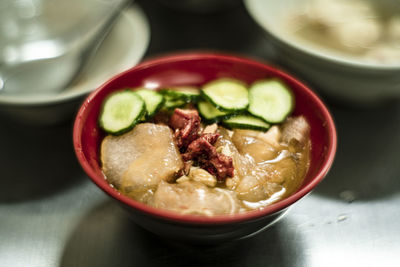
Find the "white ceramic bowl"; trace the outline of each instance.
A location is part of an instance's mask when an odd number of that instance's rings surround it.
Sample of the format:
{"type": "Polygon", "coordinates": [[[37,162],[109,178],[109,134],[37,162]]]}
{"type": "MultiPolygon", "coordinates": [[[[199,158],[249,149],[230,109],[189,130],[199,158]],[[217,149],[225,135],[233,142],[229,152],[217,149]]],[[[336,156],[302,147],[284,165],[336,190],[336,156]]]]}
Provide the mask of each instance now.
{"type": "Polygon", "coordinates": [[[25,96],[0,94],[0,112],[4,115],[9,117],[26,123],[33,124],[47,125],[61,122],[72,117],[86,95],[92,91],[106,80],[118,73],[132,67],[140,61],[147,49],[150,38],[150,31],[149,24],[145,15],[138,6],[134,5],[124,10],[107,36],[98,49],[96,53],[74,83],[69,85],[66,89],[54,94],[42,94],[25,96]]]}
{"type": "Polygon", "coordinates": [[[277,60],[293,70],[299,75],[313,84],[315,88],[319,90],[326,95],[349,103],[366,105],[384,102],[389,99],[400,98],[400,64],[395,64],[387,65],[380,63],[372,63],[354,59],[341,57],[334,54],[327,53],[314,48],[313,46],[293,41],[287,31],[282,30],[282,23],[289,10],[293,10],[296,5],[304,5],[307,0],[244,0],[245,4],[248,11],[253,18],[267,33],[274,45],[278,53],[277,60]]]}

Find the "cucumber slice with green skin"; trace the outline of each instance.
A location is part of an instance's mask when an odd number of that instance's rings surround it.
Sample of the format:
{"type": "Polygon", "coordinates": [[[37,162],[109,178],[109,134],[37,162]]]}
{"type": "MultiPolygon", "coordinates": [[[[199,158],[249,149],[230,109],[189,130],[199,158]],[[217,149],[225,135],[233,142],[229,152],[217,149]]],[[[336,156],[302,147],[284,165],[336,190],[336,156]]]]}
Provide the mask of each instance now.
{"type": "Polygon", "coordinates": [[[186,86],[183,86],[179,87],[172,87],[163,89],[159,92],[165,96],[169,96],[172,99],[179,100],[177,99],[183,100],[187,102],[197,103],[200,99],[200,93],[199,89],[195,87],[186,86]]]}
{"type": "Polygon", "coordinates": [[[253,130],[266,131],[270,128],[270,124],[256,117],[249,115],[238,115],[224,120],[223,119],[222,123],[229,128],[249,129],[253,130]]]}
{"type": "Polygon", "coordinates": [[[167,110],[171,110],[177,108],[179,108],[185,106],[188,102],[188,101],[181,99],[177,99],[169,97],[171,96],[165,95],[164,94],[165,101],[163,107],[167,109],[167,110]]]}
{"type": "Polygon", "coordinates": [[[251,114],[260,118],[270,123],[279,123],[285,120],[288,115],[290,114],[294,107],[294,98],[292,92],[282,81],[274,79],[269,80],[259,80],[252,84],[249,90],[249,106],[248,110],[251,114]]]}
{"type": "Polygon", "coordinates": [[[214,80],[204,85],[201,91],[202,95],[215,106],[222,111],[238,111],[243,110],[247,108],[249,103],[248,100],[248,91],[244,83],[238,80],[230,79],[223,78],[223,79],[214,80]]]}
{"type": "Polygon", "coordinates": [[[200,101],[197,105],[199,113],[206,121],[211,122],[217,122],[223,119],[227,119],[235,114],[232,112],[222,111],[218,110],[215,106],[206,101],[200,101]]]}
{"type": "Polygon", "coordinates": [[[99,124],[102,129],[106,132],[115,135],[119,135],[124,133],[128,131],[134,127],[141,119],[146,112],[145,104],[141,97],[129,89],[125,91],[119,91],[112,94],[106,98],[104,102],[99,120],[99,124]]]}
{"type": "Polygon", "coordinates": [[[164,97],[159,93],[155,91],[147,89],[140,89],[133,92],[137,93],[144,101],[147,113],[146,116],[147,119],[150,118],[156,114],[163,105],[165,101],[164,97]]]}

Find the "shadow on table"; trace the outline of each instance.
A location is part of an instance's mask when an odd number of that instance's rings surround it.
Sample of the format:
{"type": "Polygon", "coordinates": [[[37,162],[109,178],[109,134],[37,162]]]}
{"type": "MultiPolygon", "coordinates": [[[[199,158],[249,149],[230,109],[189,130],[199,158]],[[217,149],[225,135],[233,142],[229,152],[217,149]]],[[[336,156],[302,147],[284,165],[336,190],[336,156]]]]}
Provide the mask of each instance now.
{"type": "Polygon", "coordinates": [[[1,177],[2,185],[0,188],[0,202],[19,202],[39,198],[56,193],[77,182],[79,176],[82,176],[82,172],[73,152],[72,139],[72,122],[68,122],[62,125],[55,126],[39,127],[19,124],[0,118],[1,125],[0,138],[0,155],[1,177]]]}
{"type": "Polygon", "coordinates": [[[66,244],[60,267],[81,266],[210,266],[300,266],[300,262],[302,250],[294,245],[294,239],[284,224],[279,223],[257,236],[241,241],[223,244],[219,246],[201,247],[174,243],[163,239],[137,226],[129,220],[127,215],[115,203],[107,202],[93,210],[79,223],[66,244]]]}
{"type": "Polygon", "coordinates": [[[384,106],[367,109],[351,109],[337,106],[333,106],[331,110],[334,116],[337,127],[338,135],[338,148],[334,164],[329,174],[323,182],[318,187],[315,193],[334,198],[342,197],[345,200],[369,200],[388,196],[399,192],[400,188],[400,158],[399,154],[400,144],[400,107],[399,103],[392,103],[384,106]]]}

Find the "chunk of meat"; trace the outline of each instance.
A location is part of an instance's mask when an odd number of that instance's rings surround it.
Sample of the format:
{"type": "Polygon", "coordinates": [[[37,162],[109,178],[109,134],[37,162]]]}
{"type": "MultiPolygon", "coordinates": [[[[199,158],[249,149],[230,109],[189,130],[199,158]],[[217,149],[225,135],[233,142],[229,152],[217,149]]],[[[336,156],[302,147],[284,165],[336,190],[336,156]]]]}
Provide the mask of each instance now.
{"type": "Polygon", "coordinates": [[[103,141],[101,148],[101,159],[103,167],[103,171],[110,182],[123,193],[136,199],[140,199],[145,194],[152,190],[155,190],[160,181],[173,179],[175,173],[183,168],[183,162],[174,141],[172,131],[168,126],[149,123],[143,123],[138,125],[131,131],[121,136],[107,136],[103,141]]]}
{"type": "Polygon", "coordinates": [[[202,156],[208,158],[213,155],[217,153],[215,147],[212,145],[215,143],[219,136],[219,134],[202,134],[202,135],[191,143],[190,144],[187,149],[186,153],[182,154],[182,156],[185,161],[188,160],[194,159],[202,156]]]}
{"type": "Polygon", "coordinates": [[[310,131],[310,127],[308,123],[304,117],[303,116],[300,116],[296,117],[288,118],[286,122],[283,124],[282,129],[282,141],[288,144],[290,144],[294,141],[300,145],[300,146],[304,146],[308,138],[310,131]]]}
{"type": "Polygon", "coordinates": [[[234,176],[234,171],[233,162],[232,158],[220,153],[216,153],[207,159],[203,158],[199,158],[199,165],[206,170],[217,177],[218,181],[223,181],[225,178],[234,176]]]}
{"type": "MultiPolygon", "coordinates": [[[[227,177],[232,177],[234,170],[231,157],[218,153],[213,145],[217,141],[219,134],[215,132],[214,126],[206,129],[205,133],[199,135],[200,126],[200,118],[196,110],[191,110],[175,109],[174,113],[171,117],[170,122],[171,127],[175,130],[175,138],[180,151],[183,152],[182,157],[185,161],[189,161],[196,160],[200,166],[212,174],[217,176],[218,180],[221,181],[227,177]]],[[[186,167],[182,174],[186,174],[186,167]]]]}
{"type": "Polygon", "coordinates": [[[217,150],[221,150],[223,153],[228,152],[230,157],[232,158],[233,166],[236,173],[240,178],[250,174],[255,167],[256,166],[253,158],[245,156],[241,154],[233,143],[231,138],[232,132],[222,127],[218,127],[218,132],[221,136],[215,144],[217,150]]]}
{"type": "Polygon", "coordinates": [[[171,116],[169,125],[175,130],[175,135],[176,141],[178,146],[181,151],[185,151],[185,150],[190,143],[199,137],[200,123],[200,117],[197,110],[186,110],[177,108],[174,111],[173,115],[171,116]]]}
{"type": "Polygon", "coordinates": [[[182,157],[185,161],[194,159],[198,161],[200,167],[204,168],[206,170],[217,177],[220,182],[227,177],[233,177],[234,171],[233,163],[232,158],[223,154],[217,152],[216,148],[212,145],[216,142],[219,136],[217,133],[213,134],[204,134],[194,141],[189,145],[186,153],[182,154],[182,157]]]}
{"type": "Polygon", "coordinates": [[[238,199],[249,202],[265,202],[278,193],[282,196],[287,193],[285,188],[297,188],[294,181],[299,181],[296,177],[304,175],[297,166],[297,158],[289,151],[287,146],[280,144],[282,133],[278,126],[273,126],[269,131],[265,133],[249,130],[234,130],[231,138],[226,130],[222,128],[218,131],[221,135],[216,144],[217,147],[224,149],[228,147],[233,159],[236,172],[236,176],[227,182],[227,186],[233,189],[237,194],[238,199]]]}
{"type": "Polygon", "coordinates": [[[263,162],[261,165],[257,165],[253,173],[242,178],[235,190],[237,193],[239,199],[254,202],[264,200],[269,198],[274,194],[285,188],[285,194],[287,194],[286,189],[291,192],[292,188],[297,188],[299,180],[295,178],[299,175],[303,175],[303,173],[298,173],[298,169],[295,161],[291,155],[286,149],[286,152],[281,152],[276,159],[274,159],[267,163],[263,162]]]}
{"type": "Polygon", "coordinates": [[[214,145],[217,140],[218,139],[220,135],[217,133],[203,133],[199,138],[205,139],[208,142],[212,145],[214,145]]]}
{"type": "Polygon", "coordinates": [[[177,212],[184,214],[194,214],[210,216],[221,214],[233,214],[239,210],[239,205],[234,193],[228,190],[217,188],[211,188],[201,183],[193,181],[185,181],[178,184],[170,184],[166,182],[161,182],[155,192],[152,205],[155,207],[177,212]]]}
{"type": "Polygon", "coordinates": [[[232,141],[242,155],[247,155],[253,158],[256,163],[257,163],[273,159],[277,156],[278,152],[281,148],[279,141],[281,133],[277,126],[273,126],[265,133],[257,131],[251,130],[235,130],[232,137],[232,141]]]}

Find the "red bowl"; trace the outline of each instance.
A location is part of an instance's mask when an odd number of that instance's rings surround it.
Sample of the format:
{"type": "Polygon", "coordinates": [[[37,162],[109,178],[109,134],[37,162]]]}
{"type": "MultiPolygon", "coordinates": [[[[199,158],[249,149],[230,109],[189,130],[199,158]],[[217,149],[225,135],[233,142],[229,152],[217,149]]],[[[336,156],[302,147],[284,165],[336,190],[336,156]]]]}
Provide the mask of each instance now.
{"type": "Polygon", "coordinates": [[[126,209],[136,223],[153,232],[169,238],[179,239],[189,241],[202,241],[206,242],[230,240],[249,236],[266,228],[278,219],[290,206],[310,192],[326,175],[333,162],[337,144],[336,129],[332,118],[327,108],[314,92],[300,82],[289,75],[272,67],[250,59],[228,55],[209,53],[185,53],[167,56],[147,61],[112,78],[88,96],[82,105],[77,115],[74,126],[73,135],[74,148],[78,159],[84,170],[94,183],[126,209]],[[221,77],[232,77],[250,83],[258,79],[270,77],[277,77],[281,79],[292,88],[296,101],[294,115],[304,115],[311,126],[311,140],[312,146],[310,167],[302,185],[294,194],[284,199],[262,209],[233,215],[220,215],[211,217],[194,215],[183,215],[151,207],[122,195],[108,184],[101,170],[99,159],[99,147],[104,134],[99,128],[97,123],[101,105],[105,97],[114,91],[122,88],[143,86],[157,89],[164,86],[195,85],[199,86],[209,81],[221,77]]]}

